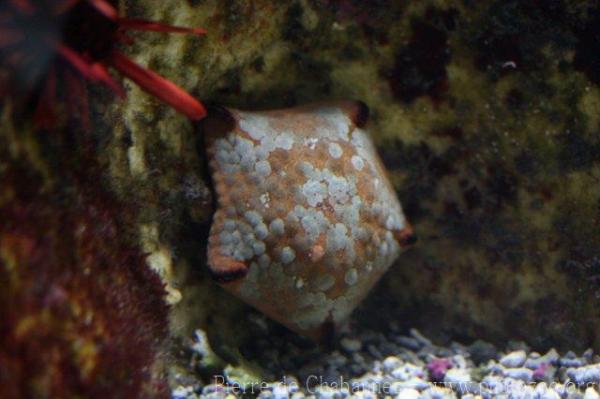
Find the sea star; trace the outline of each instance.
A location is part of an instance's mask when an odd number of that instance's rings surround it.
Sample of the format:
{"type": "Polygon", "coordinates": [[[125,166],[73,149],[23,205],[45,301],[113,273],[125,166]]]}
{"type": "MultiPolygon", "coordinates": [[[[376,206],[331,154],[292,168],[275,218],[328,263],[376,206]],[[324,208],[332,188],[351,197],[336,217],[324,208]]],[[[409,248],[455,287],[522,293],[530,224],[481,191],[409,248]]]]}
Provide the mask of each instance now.
{"type": "Polygon", "coordinates": [[[209,238],[208,261],[212,274],[225,288],[274,319],[301,334],[318,339],[347,317],[399,255],[402,248],[413,243],[415,239],[383,166],[364,128],[368,118],[368,108],[362,103],[349,101],[316,104],[283,110],[252,112],[229,109],[210,115],[205,125],[208,142],[208,151],[218,203],[209,238]]]}

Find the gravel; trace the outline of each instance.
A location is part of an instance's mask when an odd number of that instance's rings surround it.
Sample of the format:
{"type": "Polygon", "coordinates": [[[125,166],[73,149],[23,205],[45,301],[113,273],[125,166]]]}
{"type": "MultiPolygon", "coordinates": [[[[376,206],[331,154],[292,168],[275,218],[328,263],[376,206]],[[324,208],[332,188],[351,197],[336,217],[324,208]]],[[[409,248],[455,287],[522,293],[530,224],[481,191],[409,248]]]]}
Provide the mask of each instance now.
{"type": "Polygon", "coordinates": [[[190,373],[183,375],[175,375],[172,382],[172,399],[228,399],[249,398],[272,399],[445,399],[453,398],[474,399],[600,399],[600,357],[588,350],[579,355],[572,352],[561,354],[552,347],[542,354],[531,350],[526,344],[511,342],[506,349],[479,340],[468,346],[453,342],[446,346],[437,345],[414,329],[405,334],[399,333],[396,327],[387,335],[373,331],[347,332],[329,349],[308,345],[301,340],[293,340],[289,335],[265,334],[240,351],[251,364],[260,365],[263,380],[248,376],[246,380],[254,378],[250,386],[227,380],[225,370],[213,381],[205,381],[199,376],[218,375],[214,369],[202,369],[202,357],[212,353],[206,335],[199,330],[190,341],[189,350],[195,360],[190,362],[190,373]],[[189,374],[197,376],[192,383],[189,374]]]}

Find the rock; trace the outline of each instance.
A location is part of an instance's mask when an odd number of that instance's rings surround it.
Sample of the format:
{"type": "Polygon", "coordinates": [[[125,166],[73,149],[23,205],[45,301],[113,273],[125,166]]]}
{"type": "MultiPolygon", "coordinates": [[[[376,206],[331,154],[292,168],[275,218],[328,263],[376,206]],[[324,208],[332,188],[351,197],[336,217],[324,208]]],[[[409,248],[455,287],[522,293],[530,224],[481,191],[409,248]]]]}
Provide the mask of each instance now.
{"type": "Polygon", "coordinates": [[[527,357],[525,351],[521,350],[509,353],[500,359],[500,363],[505,367],[510,368],[514,368],[522,366],[524,364],[527,357]]]}
{"type": "Polygon", "coordinates": [[[423,346],[427,347],[432,346],[432,341],[427,338],[420,333],[417,329],[413,328],[414,329],[410,329],[410,333],[414,339],[415,339],[423,346]]]}
{"type": "Polygon", "coordinates": [[[211,384],[204,386],[202,390],[202,395],[206,395],[214,393],[223,392],[223,394],[226,390],[226,387],[222,386],[224,385],[217,384],[211,384]]]}
{"type": "Polygon", "coordinates": [[[267,389],[268,390],[263,390],[259,393],[258,398],[259,399],[274,399],[274,396],[272,391],[267,389]]]}
{"type": "Polygon", "coordinates": [[[475,364],[479,364],[484,363],[492,359],[496,358],[498,353],[495,346],[489,343],[479,340],[478,340],[466,348],[472,360],[475,364]]]}
{"type": "Polygon", "coordinates": [[[382,363],[384,371],[389,373],[390,372],[399,367],[403,364],[402,360],[395,356],[390,356],[386,358],[385,358],[383,362],[382,363]]]}
{"type": "Polygon", "coordinates": [[[554,390],[553,389],[548,387],[546,383],[542,382],[535,387],[535,392],[538,398],[541,399],[560,399],[560,395],[554,390]]]}
{"type": "Polygon", "coordinates": [[[536,352],[531,353],[525,362],[523,366],[533,370],[539,368],[542,364],[552,365],[556,364],[560,357],[557,351],[552,347],[546,354],[542,356],[536,352]]]}
{"type": "Polygon", "coordinates": [[[341,347],[349,353],[351,353],[358,352],[361,348],[363,343],[359,340],[345,337],[341,339],[340,343],[341,347]]]}
{"type": "Polygon", "coordinates": [[[378,399],[378,398],[377,394],[369,390],[361,390],[363,391],[358,391],[353,393],[352,398],[353,399],[378,399]]]}
{"type": "Polygon", "coordinates": [[[456,394],[451,390],[446,388],[436,387],[434,386],[424,391],[419,397],[419,399],[456,399],[456,394]]]}
{"type": "Polygon", "coordinates": [[[272,398],[275,399],[289,399],[290,392],[289,387],[282,384],[278,384],[273,387],[272,392],[272,398]]]}
{"type": "Polygon", "coordinates": [[[583,358],[560,358],[558,361],[561,367],[574,368],[582,367],[588,364],[588,363],[587,359],[583,358]]]}
{"type": "Polygon", "coordinates": [[[585,391],[583,399],[600,399],[600,395],[596,389],[592,387],[588,387],[585,391]]]}
{"type": "Polygon", "coordinates": [[[395,399],[418,399],[420,394],[416,389],[404,389],[398,393],[395,397],[395,399]]]}
{"type": "Polygon", "coordinates": [[[316,399],[342,399],[348,395],[343,391],[326,386],[318,386],[315,390],[315,395],[316,399]]]}
{"type": "Polygon", "coordinates": [[[528,382],[532,381],[533,375],[533,371],[529,369],[521,367],[522,368],[508,368],[504,370],[503,375],[506,377],[528,382]]]}
{"type": "Polygon", "coordinates": [[[401,381],[406,381],[414,377],[422,377],[426,374],[422,368],[408,363],[396,368],[389,373],[392,377],[401,381]]]}
{"type": "Polygon", "coordinates": [[[596,364],[592,365],[575,368],[569,368],[566,373],[569,378],[573,379],[576,383],[581,384],[593,383],[600,384],[600,364],[596,364]]]}
{"type": "Polygon", "coordinates": [[[418,350],[424,345],[416,339],[411,337],[401,336],[400,336],[396,338],[396,342],[402,346],[403,346],[412,350],[418,350]]]}
{"type": "Polygon", "coordinates": [[[414,377],[406,381],[397,381],[392,384],[391,389],[394,393],[398,393],[405,389],[413,389],[421,391],[427,389],[432,385],[428,382],[418,377],[414,377]]]}
{"type": "Polygon", "coordinates": [[[444,377],[444,382],[457,385],[463,384],[471,382],[471,376],[468,370],[464,369],[454,368],[453,369],[449,369],[446,373],[444,377]]]}
{"type": "Polygon", "coordinates": [[[194,391],[193,387],[189,386],[183,387],[185,386],[177,386],[171,393],[171,398],[174,399],[197,399],[197,395],[194,391]]]}
{"type": "Polygon", "coordinates": [[[468,369],[453,368],[447,371],[444,377],[444,385],[448,387],[461,394],[469,392],[478,392],[478,384],[472,383],[472,379],[468,369]]]}

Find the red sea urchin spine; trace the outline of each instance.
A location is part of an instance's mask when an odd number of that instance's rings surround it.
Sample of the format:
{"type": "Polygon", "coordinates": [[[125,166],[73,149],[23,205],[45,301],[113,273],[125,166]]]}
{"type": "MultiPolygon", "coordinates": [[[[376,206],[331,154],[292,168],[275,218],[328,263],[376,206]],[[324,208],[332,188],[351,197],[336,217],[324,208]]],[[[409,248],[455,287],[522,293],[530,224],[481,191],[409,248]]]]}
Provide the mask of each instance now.
{"type": "Polygon", "coordinates": [[[206,29],[198,28],[190,28],[168,25],[136,18],[119,18],[119,26],[129,29],[138,30],[159,32],[174,33],[179,33],[199,35],[203,35],[207,33],[206,29]]]}
{"type": "MultiPolygon", "coordinates": [[[[143,68],[132,61],[117,49],[113,49],[110,58],[110,64],[121,73],[133,81],[150,94],[158,98],[193,120],[202,119],[206,114],[206,110],[202,104],[181,88],[153,71],[143,68]]],[[[148,31],[191,34],[200,35],[206,34],[205,29],[195,28],[188,28],[168,25],[136,18],[131,19],[118,17],[117,10],[104,0],[86,0],[108,18],[117,21],[120,28],[148,31]]]]}
{"type": "Polygon", "coordinates": [[[150,94],[158,98],[193,120],[198,120],[203,118],[206,114],[206,110],[203,105],[184,90],[151,70],[145,69],[133,62],[121,52],[117,50],[113,50],[111,58],[111,65],[124,75],[133,81],[150,94]]]}
{"type": "MultiPolygon", "coordinates": [[[[88,4],[89,4],[95,8],[101,13],[107,17],[112,20],[116,20],[118,17],[118,12],[110,3],[105,0],[86,0],[88,4]]],[[[73,5],[79,1],[72,1],[73,5]]]]}
{"type": "Polygon", "coordinates": [[[112,90],[117,95],[123,99],[125,96],[125,91],[119,84],[114,81],[105,67],[98,63],[90,63],[80,56],[74,51],[63,45],[56,45],[57,52],[67,60],[70,64],[73,67],[85,78],[93,82],[99,82],[104,84],[112,90]]]}

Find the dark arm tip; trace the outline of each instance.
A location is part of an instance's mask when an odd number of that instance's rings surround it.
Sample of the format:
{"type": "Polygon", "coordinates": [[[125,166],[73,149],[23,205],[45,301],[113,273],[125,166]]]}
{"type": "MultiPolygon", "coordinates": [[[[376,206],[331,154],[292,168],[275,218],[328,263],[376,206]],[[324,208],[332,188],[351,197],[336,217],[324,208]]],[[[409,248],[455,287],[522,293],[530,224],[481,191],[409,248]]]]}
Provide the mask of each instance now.
{"type": "Polygon", "coordinates": [[[405,247],[414,245],[418,240],[418,237],[414,234],[410,234],[406,236],[401,243],[402,246],[405,247]]]}
{"type": "Polygon", "coordinates": [[[233,281],[238,280],[246,276],[247,272],[246,268],[241,269],[222,271],[217,271],[209,268],[209,272],[213,280],[219,283],[228,283],[233,281]]]}
{"type": "Polygon", "coordinates": [[[206,118],[201,121],[201,123],[206,133],[214,134],[218,135],[230,132],[235,129],[236,123],[235,119],[231,112],[226,108],[222,106],[213,104],[207,106],[208,113],[206,118]]]}
{"type": "Polygon", "coordinates": [[[358,100],[356,103],[356,108],[352,120],[357,127],[362,128],[365,126],[369,119],[370,111],[367,105],[363,102],[358,100]]]}

